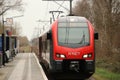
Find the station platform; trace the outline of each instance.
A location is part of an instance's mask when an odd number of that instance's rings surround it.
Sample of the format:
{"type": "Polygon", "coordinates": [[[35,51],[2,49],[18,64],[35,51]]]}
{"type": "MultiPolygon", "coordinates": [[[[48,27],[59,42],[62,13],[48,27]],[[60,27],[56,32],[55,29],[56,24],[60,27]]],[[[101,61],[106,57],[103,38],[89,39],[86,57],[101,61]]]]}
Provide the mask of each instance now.
{"type": "Polygon", "coordinates": [[[39,63],[39,62],[34,53],[21,53],[17,54],[15,58],[14,57],[13,61],[9,61],[11,62],[4,64],[7,65],[1,68],[0,69],[0,80],[48,80],[47,77],[46,77],[44,72],[40,64],[39,63]]]}

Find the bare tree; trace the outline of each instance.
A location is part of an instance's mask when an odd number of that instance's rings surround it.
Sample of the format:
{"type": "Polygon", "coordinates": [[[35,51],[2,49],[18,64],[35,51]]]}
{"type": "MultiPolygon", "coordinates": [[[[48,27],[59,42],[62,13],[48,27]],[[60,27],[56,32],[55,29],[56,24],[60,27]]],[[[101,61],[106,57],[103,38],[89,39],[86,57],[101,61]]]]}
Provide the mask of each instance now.
{"type": "Polygon", "coordinates": [[[90,10],[90,4],[86,1],[88,0],[83,0],[81,1],[82,0],[78,1],[76,6],[74,8],[74,14],[80,16],[84,16],[88,18],[90,17],[90,12],[89,14],[90,10]]]}
{"type": "Polygon", "coordinates": [[[12,28],[12,34],[15,35],[21,35],[22,29],[21,25],[20,24],[20,23],[15,22],[15,24],[12,28]]]}
{"type": "MultiPolygon", "coordinates": [[[[4,14],[6,11],[10,10],[14,10],[23,11],[23,5],[22,0],[0,0],[0,16],[4,14]]],[[[20,26],[15,25],[15,29],[14,27],[12,33],[15,34],[19,34],[20,30],[20,26]],[[18,30],[18,28],[19,28],[19,29],[18,30]]],[[[1,27],[0,27],[0,32],[2,32],[3,28],[1,27]]],[[[2,25],[0,22],[0,26],[3,26],[2,25]]],[[[6,27],[8,26],[4,25],[6,29],[6,27]]],[[[17,24],[18,24],[18,23],[17,22],[17,24]]]]}
{"type": "MultiPolygon", "coordinates": [[[[94,13],[94,15],[95,23],[99,30],[99,32],[101,31],[103,37],[104,38],[100,39],[104,41],[103,45],[106,45],[107,51],[110,51],[107,53],[111,53],[115,43],[112,41],[114,41],[113,39],[115,38],[113,38],[116,33],[116,32],[119,28],[120,22],[120,0],[93,0],[94,2],[93,8],[94,10],[95,15],[94,13]]],[[[117,33],[119,34],[118,31],[117,33]]]]}
{"type": "MultiPolygon", "coordinates": [[[[104,57],[106,57],[101,59],[107,60],[105,59],[109,59],[108,62],[109,65],[111,63],[110,60],[113,60],[113,63],[116,64],[117,64],[117,66],[114,67],[114,69],[118,69],[118,65],[117,63],[119,63],[116,61],[120,61],[120,58],[118,58],[118,54],[120,56],[118,53],[120,53],[120,43],[119,39],[120,31],[119,32],[120,28],[120,0],[80,0],[80,2],[79,0],[73,10],[76,16],[77,15],[84,16],[90,20],[94,25],[96,30],[97,30],[98,33],[99,31],[99,39],[97,48],[98,52],[97,50],[97,55],[104,57]],[[114,56],[115,58],[112,57],[114,56]]],[[[111,67],[113,67],[112,65],[111,67]]],[[[120,67],[120,64],[119,65],[120,67]]]]}
{"type": "Polygon", "coordinates": [[[22,5],[22,0],[0,0],[0,15],[4,14],[5,12],[11,9],[15,9],[21,11],[23,10],[22,5]]]}
{"type": "Polygon", "coordinates": [[[27,46],[29,45],[29,41],[27,37],[25,36],[20,36],[19,39],[20,43],[20,47],[27,46]]]}

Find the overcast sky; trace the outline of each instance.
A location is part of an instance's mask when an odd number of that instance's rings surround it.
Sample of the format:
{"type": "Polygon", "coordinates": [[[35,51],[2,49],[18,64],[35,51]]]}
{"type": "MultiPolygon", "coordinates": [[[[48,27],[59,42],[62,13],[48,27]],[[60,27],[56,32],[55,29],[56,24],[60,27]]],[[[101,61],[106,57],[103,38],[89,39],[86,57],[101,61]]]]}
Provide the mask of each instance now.
{"type": "MultiPolygon", "coordinates": [[[[37,35],[35,34],[39,35],[38,33],[40,29],[41,28],[42,28],[44,24],[41,22],[36,22],[39,20],[48,21],[50,18],[51,14],[49,14],[49,11],[53,10],[57,10],[59,7],[60,6],[55,3],[56,2],[50,1],[34,0],[23,0],[24,5],[25,3],[24,8],[24,13],[18,13],[13,11],[11,15],[9,15],[7,16],[21,15],[23,14],[25,16],[17,18],[16,19],[15,17],[14,22],[20,22],[22,29],[22,30],[21,34],[27,36],[29,40],[34,37],[37,35]]],[[[58,1],[58,3],[63,4],[63,6],[69,9],[69,1],[63,1],[65,2],[61,1],[58,1]]],[[[64,14],[67,15],[68,13],[69,12],[65,9],[61,7],[59,10],[61,10],[65,12],[64,14]]],[[[75,4],[75,1],[77,0],[73,0],[73,4],[75,4]]]]}

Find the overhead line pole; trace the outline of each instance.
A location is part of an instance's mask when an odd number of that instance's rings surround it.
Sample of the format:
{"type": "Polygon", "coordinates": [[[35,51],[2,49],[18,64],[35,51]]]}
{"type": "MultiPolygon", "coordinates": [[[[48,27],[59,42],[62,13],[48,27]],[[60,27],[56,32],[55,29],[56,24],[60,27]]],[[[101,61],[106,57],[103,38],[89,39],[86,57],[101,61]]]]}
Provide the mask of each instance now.
{"type": "Polygon", "coordinates": [[[70,0],[70,15],[74,15],[72,13],[72,0],[70,0]]]}

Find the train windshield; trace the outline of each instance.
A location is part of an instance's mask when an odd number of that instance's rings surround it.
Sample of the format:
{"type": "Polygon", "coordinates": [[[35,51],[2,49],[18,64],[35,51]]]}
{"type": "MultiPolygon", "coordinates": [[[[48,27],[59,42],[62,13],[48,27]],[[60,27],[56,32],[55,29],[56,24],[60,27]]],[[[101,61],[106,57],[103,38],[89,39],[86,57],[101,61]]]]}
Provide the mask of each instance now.
{"type": "Polygon", "coordinates": [[[58,24],[58,44],[62,46],[70,47],[75,48],[89,45],[90,43],[89,37],[89,33],[88,24],[85,22],[77,23],[73,22],[75,23],[64,23],[62,22],[58,24]]]}

